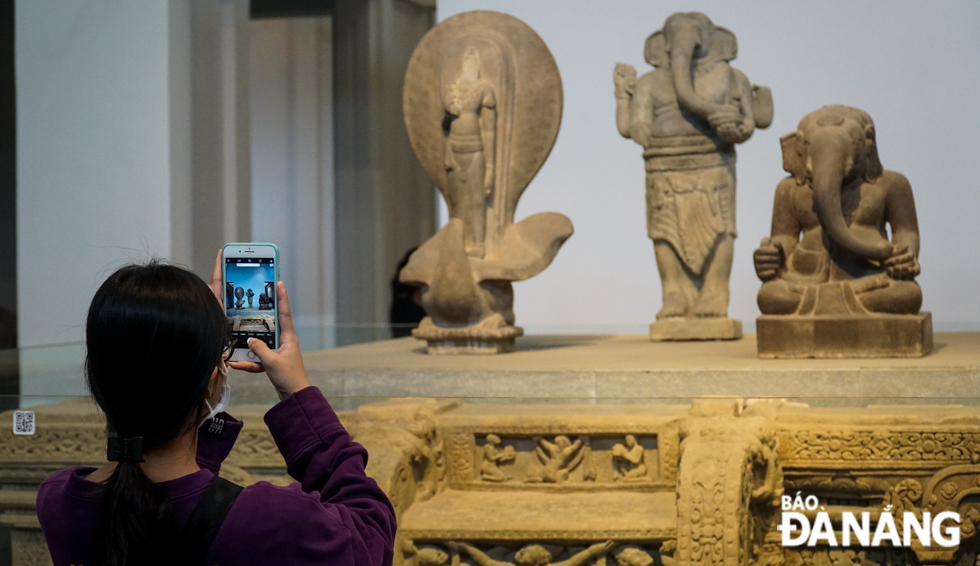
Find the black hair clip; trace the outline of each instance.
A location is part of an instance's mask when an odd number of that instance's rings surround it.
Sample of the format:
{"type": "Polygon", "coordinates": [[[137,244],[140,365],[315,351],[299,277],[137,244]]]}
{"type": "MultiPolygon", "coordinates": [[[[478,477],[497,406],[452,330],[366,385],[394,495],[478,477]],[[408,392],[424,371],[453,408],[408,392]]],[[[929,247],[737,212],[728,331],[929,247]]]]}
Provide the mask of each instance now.
{"type": "Polygon", "coordinates": [[[145,461],[142,459],[143,451],[143,438],[139,436],[131,437],[122,437],[113,435],[108,437],[107,456],[107,461],[138,463],[145,461]]]}

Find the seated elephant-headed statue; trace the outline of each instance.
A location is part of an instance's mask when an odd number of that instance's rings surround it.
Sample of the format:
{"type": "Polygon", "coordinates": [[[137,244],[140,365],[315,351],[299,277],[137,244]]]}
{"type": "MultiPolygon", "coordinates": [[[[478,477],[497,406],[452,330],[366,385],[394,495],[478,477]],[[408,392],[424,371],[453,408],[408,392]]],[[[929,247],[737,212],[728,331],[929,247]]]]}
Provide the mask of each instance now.
{"type": "Polygon", "coordinates": [[[906,357],[926,355],[932,348],[931,316],[920,312],[922,293],[914,278],[919,274],[919,232],[911,185],[902,174],[882,169],[877,150],[874,124],[867,112],[851,107],[836,105],[822,108],[803,117],[797,130],[781,138],[784,169],[791,174],[776,187],[771,233],[754,253],[755,270],[763,283],[757,298],[763,316],[757,320],[759,356],[763,357],[906,357]]]}

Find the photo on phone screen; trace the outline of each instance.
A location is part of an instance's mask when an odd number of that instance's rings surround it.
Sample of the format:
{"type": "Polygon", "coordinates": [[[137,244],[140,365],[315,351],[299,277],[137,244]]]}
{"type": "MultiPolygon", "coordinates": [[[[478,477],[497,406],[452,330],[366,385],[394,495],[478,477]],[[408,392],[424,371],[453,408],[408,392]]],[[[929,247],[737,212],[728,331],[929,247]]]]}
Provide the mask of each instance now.
{"type": "Polygon", "coordinates": [[[276,349],[276,319],[275,266],[273,258],[241,258],[227,257],[225,261],[225,307],[236,348],[248,349],[247,338],[254,338],[262,340],[272,349],[276,349]]]}

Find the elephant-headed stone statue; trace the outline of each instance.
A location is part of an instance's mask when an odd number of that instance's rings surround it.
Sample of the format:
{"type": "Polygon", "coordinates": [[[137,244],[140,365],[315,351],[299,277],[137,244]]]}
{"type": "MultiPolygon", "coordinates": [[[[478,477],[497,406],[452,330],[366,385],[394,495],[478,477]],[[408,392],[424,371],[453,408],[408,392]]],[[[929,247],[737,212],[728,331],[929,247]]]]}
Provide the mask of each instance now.
{"type": "Polygon", "coordinates": [[[911,185],[903,175],[883,169],[878,157],[873,120],[866,112],[849,106],[826,106],[802,118],[796,131],[781,137],[784,169],[791,174],[776,186],[771,236],[764,239],[754,254],[755,269],[763,284],[757,299],[763,316],[758,319],[758,349],[761,357],[866,357],[923,356],[932,349],[931,316],[920,312],[922,293],[914,278],[919,274],[919,232],[911,185]]]}
{"type": "Polygon", "coordinates": [[[645,43],[645,59],[655,69],[638,78],[634,67],[619,63],[614,72],[617,126],[620,134],[642,145],[646,169],[647,226],[662,281],[663,306],[650,330],[652,340],[734,339],[741,338],[741,322],[727,318],[729,283],[735,236],[735,144],[745,142],[756,128],[768,128],[774,115],[770,89],[752,85],[745,75],[728,64],[738,53],[734,33],[716,25],[704,14],[694,12],[671,14],[662,29],[652,34],[645,43]]]}

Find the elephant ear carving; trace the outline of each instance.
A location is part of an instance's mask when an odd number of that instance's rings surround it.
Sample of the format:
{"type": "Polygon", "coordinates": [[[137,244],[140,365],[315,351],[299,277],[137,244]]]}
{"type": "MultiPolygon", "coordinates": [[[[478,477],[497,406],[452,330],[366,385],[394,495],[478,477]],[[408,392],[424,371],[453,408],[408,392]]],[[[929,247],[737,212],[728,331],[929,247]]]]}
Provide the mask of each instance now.
{"type": "Polygon", "coordinates": [[[663,30],[658,30],[649,36],[646,41],[644,47],[644,57],[646,62],[655,68],[659,68],[667,65],[669,61],[667,51],[666,41],[663,30]]]}
{"type": "Polygon", "coordinates": [[[866,158],[865,179],[871,183],[883,174],[883,168],[877,150],[875,129],[873,125],[868,125],[865,130],[866,158]]]}
{"type": "Polygon", "coordinates": [[[724,27],[716,26],[712,42],[709,58],[713,60],[719,60],[727,62],[736,58],[737,54],[737,39],[734,33],[724,27]]]}
{"type": "Polygon", "coordinates": [[[805,181],[805,170],[806,166],[803,137],[801,131],[796,131],[785,135],[780,138],[783,160],[783,169],[795,177],[797,183],[802,185],[805,181]]]}

